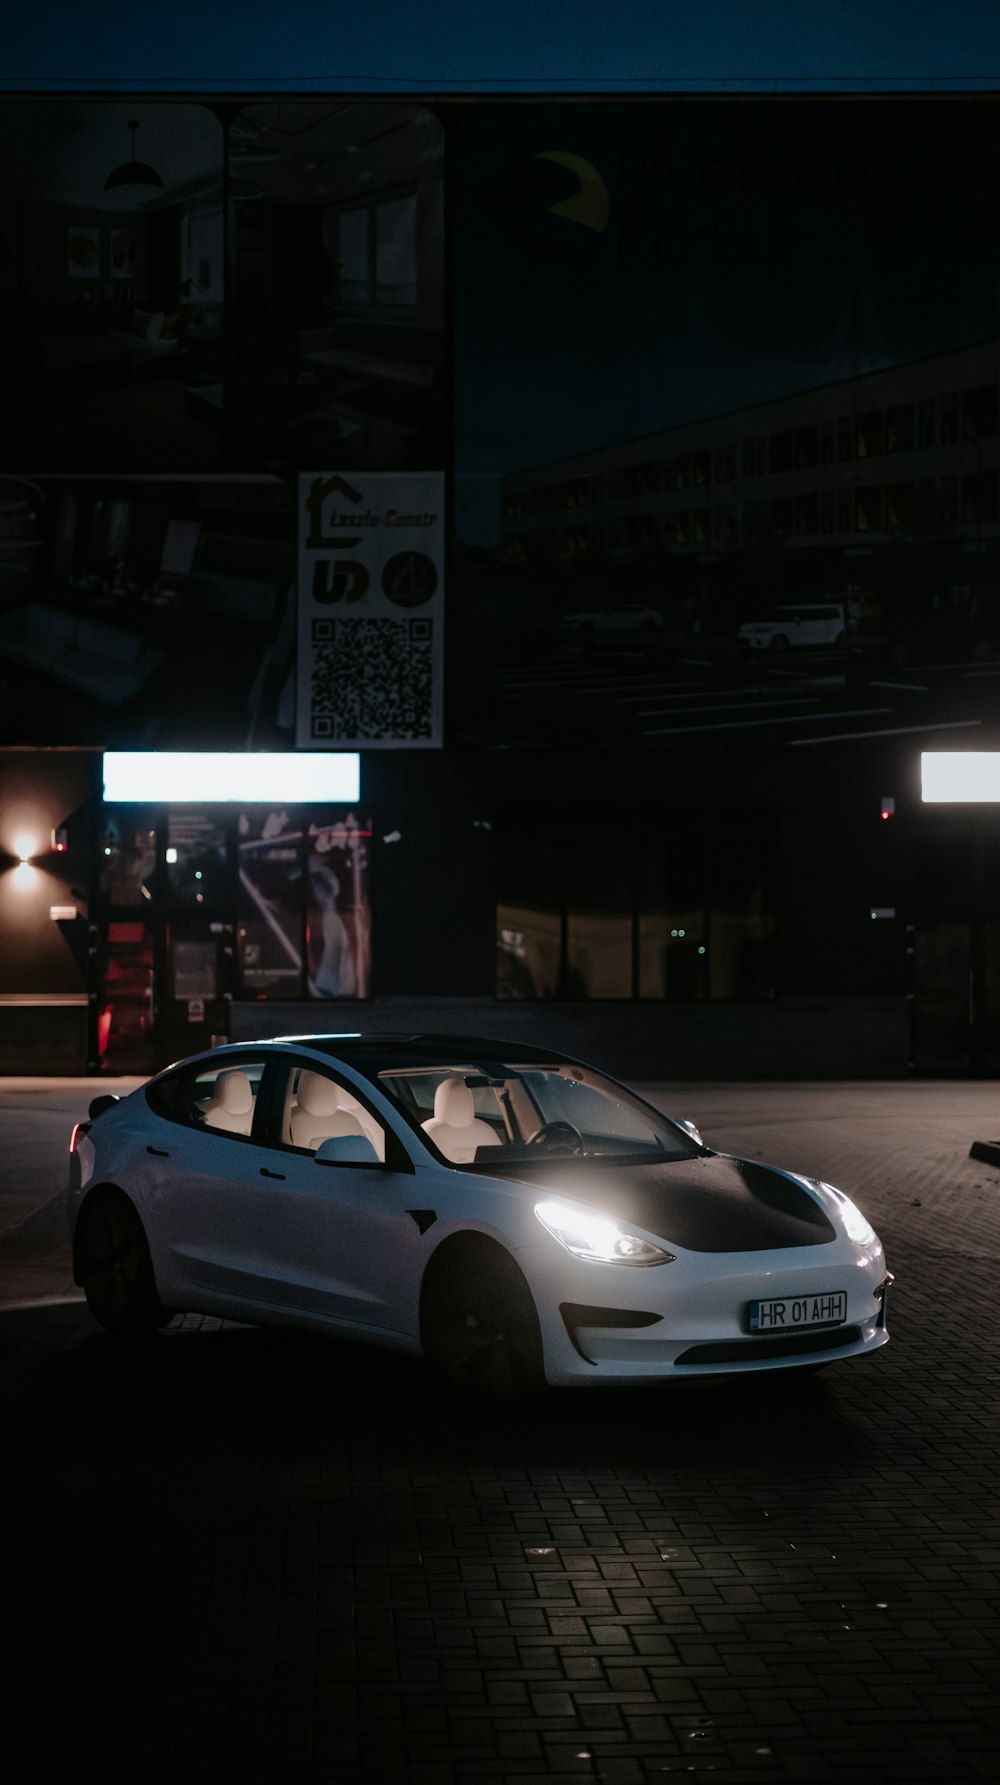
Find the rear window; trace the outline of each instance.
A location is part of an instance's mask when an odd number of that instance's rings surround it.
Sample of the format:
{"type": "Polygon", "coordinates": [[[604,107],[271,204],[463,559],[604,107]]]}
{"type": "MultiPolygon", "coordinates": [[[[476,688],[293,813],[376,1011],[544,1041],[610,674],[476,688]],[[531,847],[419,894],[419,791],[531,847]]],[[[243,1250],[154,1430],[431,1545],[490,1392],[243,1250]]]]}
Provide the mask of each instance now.
{"type": "Polygon", "coordinates": [[[194,1066],[184,1066],[146,1085],[147,1102],[157,1115],[189,1127],[220,1129],[230,1133],[249,1133],[265,1064],[261,1058],[231,1058],[203,1061],[194,1066]],[[244,1085],[249,1087],[249,1106],[244,1085]]]}

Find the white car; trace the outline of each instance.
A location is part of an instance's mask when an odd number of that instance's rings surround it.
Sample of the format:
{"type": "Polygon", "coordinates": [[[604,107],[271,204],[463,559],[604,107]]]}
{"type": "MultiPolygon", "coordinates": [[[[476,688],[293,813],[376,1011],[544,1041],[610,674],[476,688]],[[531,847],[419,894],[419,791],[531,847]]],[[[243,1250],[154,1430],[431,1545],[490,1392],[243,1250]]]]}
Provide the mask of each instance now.
{"type": "Polygon", "coordinates": [[[462,1387],[501,1397],[533,1386],[644,1382],[807,1367],[876,1350],[886,1342],[887,1273],[882,1245],[861,1211],[831,1184],[712,1151],[689,1123],[677,1123],[601,1072],[545,1049],[453,1036],[312,1036],[224,1046],[174,1065],[120,1101],[105,1093],[73,1132],[68,1203],[75,1274],[99,1323],[124,1333],[158,1329],[178,1310],[334,1332],[423,1356],[462,1387]]]}
{"type": "Polygon", "coordinates": [[[639,630],[648,632],[662,629],[664,625],[663,617],[655,610],[639,604],[630,603],[617,605],[608,609],[573,613],[563,616],[561,624],[565,629],[576,632],[615,631],[639,630]]]}
{"type": "Polygon", "coordinates": [[[799,603],[779,607],[773,619],[748,621],[738,628],[737,639],[741,645],[752,650],[767,650],[778,652],[792,648],[842,646],[846,641],[846,619],[843,605],[834,603],[799,603]]]}

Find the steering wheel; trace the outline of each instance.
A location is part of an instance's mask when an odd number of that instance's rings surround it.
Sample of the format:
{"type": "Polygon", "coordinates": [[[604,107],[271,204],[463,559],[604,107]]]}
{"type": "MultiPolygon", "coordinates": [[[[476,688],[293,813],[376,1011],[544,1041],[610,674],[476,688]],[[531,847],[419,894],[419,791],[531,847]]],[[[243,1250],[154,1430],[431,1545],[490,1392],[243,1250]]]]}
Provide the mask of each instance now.
{"type": "Polygon", "coordinates": [[[585,1143],[579,1131],[568,1120],[555,1120],[543,1124],[531,1137],[527,1143],[528,1147],[556,1155],[579,1156],[585,1154],[585,1143]]]}

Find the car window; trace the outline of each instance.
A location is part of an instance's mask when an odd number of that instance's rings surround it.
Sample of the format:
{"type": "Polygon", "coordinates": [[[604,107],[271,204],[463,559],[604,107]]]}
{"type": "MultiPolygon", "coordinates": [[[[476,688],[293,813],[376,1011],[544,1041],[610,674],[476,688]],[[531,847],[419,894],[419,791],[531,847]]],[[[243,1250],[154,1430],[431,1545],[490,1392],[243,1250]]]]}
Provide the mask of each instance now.
{"type": "Polygon", "coordinates": [[[386,1135],[384,1125],[358,1096],[353,1087],[318,1063],[293,1061],[289,1067],[279,1099],[278,1142],[281,1146],[314,1153],[327,1140],[361,1136],[370,1141],[375,1153],[375,1163],[384,1163],[386,1156],[386,1135]]]}
{"type": "Polygon", "coordinates": [[[430,1066],[390,1066],[379,1071],[379,1082],[426,1141],[450,1163],[504,1166],[527,1158],[539,1163],[547,1151],[567,1142],[580,1160],[614,1158],[622,1163],[688,1157],[698,1149],[675,1126],[603,1076],[572,1062],[553,1062],[551,1066],[486,1063],[459,1060],[430,1066]]]}
{"type": "Polygon", "coordinates": [[[250,1138],[265,1062],[262,1057],[240,1056],[203,1061],[179,1069],[149,1084],[146,1090],[147,1099],[156,1113],[182,1125],[242,1138],[250,1138]]]}

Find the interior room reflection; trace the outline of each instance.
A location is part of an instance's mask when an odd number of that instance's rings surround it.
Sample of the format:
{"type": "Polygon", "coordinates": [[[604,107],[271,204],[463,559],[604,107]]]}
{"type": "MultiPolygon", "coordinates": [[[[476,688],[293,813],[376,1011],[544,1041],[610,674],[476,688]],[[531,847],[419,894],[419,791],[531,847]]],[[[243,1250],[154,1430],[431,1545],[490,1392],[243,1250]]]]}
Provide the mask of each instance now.
{"type": "Polygon", "coordinates": [[[291,740],[294,722],[293,650],[294,520],[291,491],[274,479],[105,479],[78,477],[11,480],[0,488],[21,495],[33,536],[0,561],[0,742],[170,748],[279,748],[291,740]]]}
{"type": "Polygon", "coordinates": [[[0,107],[0,299],[8,372],[0,408],[0,466],[40,469],[208,469],[219,460],[222,443],[222,329],[224,294],[223,141],[221,126],[209,110],[198,105],[39,99],[0,107]]]}

